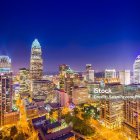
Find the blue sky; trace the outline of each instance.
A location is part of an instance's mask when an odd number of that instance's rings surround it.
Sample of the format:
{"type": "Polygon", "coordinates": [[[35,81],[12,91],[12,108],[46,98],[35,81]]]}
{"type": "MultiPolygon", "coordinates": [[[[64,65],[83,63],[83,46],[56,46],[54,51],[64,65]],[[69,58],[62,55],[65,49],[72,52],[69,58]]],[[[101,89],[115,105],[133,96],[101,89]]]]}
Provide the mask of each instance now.
{"type": "Polygon", "coordinates": [[[44,71],[58,71],[58,65],[65,63],[70,65],[74,70],[85,70],[85,63],[91,63],[94,69],[98,71],[104,70],[106,68],[114,68],[118,70],[123,69],[132,69],[133,62],[138,54],[140,54],[140,3],[139,1],[127,0],[128,1],[122,0],[78,0],[22,0],[5,0],[0,2],[1,7],[0,10],[0,55],[4,54],[9,55],[12,59],[13,68],[16,72],[20,67],[29,67],[30,51],[32,42],[36,37],[39,40],[43,50],[44,67],[44,71]]]}

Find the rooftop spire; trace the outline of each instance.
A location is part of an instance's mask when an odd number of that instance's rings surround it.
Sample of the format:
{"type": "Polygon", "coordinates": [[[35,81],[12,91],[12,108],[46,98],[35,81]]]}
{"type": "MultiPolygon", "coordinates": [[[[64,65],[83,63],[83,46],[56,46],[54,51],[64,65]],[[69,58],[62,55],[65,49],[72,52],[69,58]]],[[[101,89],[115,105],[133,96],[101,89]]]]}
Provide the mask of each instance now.
{"type": "Polygon", "coordinates": [[[38,40],[39,39],[35,39],[32,44],[32,48],[41,48],[40,44],[38,40]]]}

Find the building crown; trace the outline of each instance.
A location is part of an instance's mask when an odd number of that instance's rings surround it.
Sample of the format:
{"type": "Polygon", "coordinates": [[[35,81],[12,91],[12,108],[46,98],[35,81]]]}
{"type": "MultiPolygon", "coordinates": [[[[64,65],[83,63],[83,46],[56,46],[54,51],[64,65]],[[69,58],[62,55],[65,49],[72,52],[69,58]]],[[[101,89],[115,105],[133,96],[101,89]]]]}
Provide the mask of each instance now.
{"type": "Polygon", "coordinates": [[[140,59],[140,55],[138,55],[136,59],[137,60],[139,60],[140,59]]]}
{"type": "Polygon", "coordinates": [[[41,48],[41,46],[38,40],[39,39],[35,39],[32,44],[32,48],[41,48]]]}

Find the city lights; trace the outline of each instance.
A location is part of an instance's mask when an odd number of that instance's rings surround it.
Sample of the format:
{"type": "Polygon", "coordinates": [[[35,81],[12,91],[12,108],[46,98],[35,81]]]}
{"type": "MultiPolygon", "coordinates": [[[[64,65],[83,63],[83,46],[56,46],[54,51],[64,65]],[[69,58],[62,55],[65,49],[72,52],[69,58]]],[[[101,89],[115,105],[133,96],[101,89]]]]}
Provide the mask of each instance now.
{"type": "Polygon", "coordinates": [[[115,1],[81,0],[28,0],[20,1],[18,0],[10,1],[3,0],[0,4],[0,140],[140,140],[140,1],[127,1],[119,0],[115,1]]]}

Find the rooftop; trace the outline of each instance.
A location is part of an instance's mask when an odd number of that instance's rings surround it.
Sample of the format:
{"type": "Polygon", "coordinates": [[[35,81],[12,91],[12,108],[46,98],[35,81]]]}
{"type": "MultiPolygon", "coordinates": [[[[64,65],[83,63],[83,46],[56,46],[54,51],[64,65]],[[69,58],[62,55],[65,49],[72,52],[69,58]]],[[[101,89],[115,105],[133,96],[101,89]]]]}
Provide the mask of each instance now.
{"type": "Polygon", "coordinates": [[[32,48],[41,48],[40,44],[38,40],[39,39],[35,39],[32,44],[32,48]]]}

